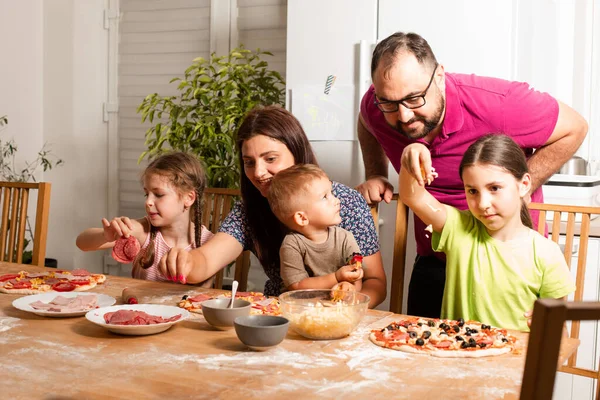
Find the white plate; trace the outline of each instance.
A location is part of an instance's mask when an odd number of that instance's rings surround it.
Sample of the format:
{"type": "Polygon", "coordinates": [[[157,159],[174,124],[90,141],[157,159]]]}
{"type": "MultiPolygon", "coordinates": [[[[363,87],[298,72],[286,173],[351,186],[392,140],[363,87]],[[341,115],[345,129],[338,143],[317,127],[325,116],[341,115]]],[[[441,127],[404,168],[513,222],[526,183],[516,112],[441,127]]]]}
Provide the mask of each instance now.
{"type": "Polygon", "coordinates": [[[97,296],[97,307],[105,307],[113,305],[116,301],[113,297],[103,294],[88,292],[57,292],[54,291],[45,293],[25,296],[14,300],[11,304],[17,309],[28,312],[47,317],[69,317],[82,316],[91,310],[68,312],[58,312],[43,310],[37,310],[29,305],[37,300],[48,303],[57,297],[62,296],[68,298],[73,298],[79,295],[93,295],[97,296]]]}
{"type": "Polygon", "coordinates": [[[125,335],[148,335],[162,332],[168,329],[173,325],[186,319],[190,316],[189,312],[184,309],[178,307],[172,306],[153,304],[135,304],[131,305],[120,305],[101,308],[86,312],[86,318],[90,321],[114,333],[125,335]],[[146,312],[147,314],[169,318],[181,313],[181,317],[178,321],[148,325],[117,325],[104,323],[104,314],[111,312],[115,312],[120,310],[134,310],[146,312]]]}

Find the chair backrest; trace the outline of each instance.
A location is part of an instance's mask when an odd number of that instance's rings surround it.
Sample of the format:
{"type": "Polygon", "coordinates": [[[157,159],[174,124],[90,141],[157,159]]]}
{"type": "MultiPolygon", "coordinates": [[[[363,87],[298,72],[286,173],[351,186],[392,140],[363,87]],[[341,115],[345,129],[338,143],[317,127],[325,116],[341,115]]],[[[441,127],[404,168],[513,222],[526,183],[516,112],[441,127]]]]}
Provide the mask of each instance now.
{"type": "Polygon", "coordinates": [[[28,229],[28,208],[30,191],[37,190],[37,202],[35,216],[35,226],[33,233],[32,265],[44,266],[47,238],[51,184],[46,182],[34,183],[12,182],[0,182],[0,261],[22,263],[25,247],[26,233],[28,229]]]}
{"type": "MultiPolygon", "coordinates": [[[[408,207],[400,201],[397,193],[392,196],[392,201],[396,201],[396,213],[393,258],[391,284],[390,303],[390,311],[398,314],[402,313],[402,305],[404,293],[405,262],[406,256],[407,233],[408,229],[408,207]]],[[[378,203],[371,206],[371,211],[378,233],[379,231],[379,220],[378,203]]]]}
{"type": "MultiPolygon", "coordinates": [[[[230,211],[235,201],[241,197],[240,189],[210,188],[204,190],[204,198],[202,214],[202,223],[207,229],[216,234],[221,224],[230,211]]],[[[250,266],[250,251],[245,251],[236,259],[234,277],[239,283],[238,287],[240,291],[247,291],[248,274],[250,266]]],[[[216,274],[214,287],[220,289],[223,287],[223,277],[224,269],[222,269],[216,274]]]]}
{"type": "MultiPolygon", "coordinates": [[[[567,264],[571,270],[572,257],[574,245],[578,237],[578,252],[575,283],[576,289],[573,300],[582,302],[584,294],[584,284],[590,227],[590,221],[593,215],[600,214],[600,207],[592,207],[550,204],[530,203],[528,207],[532,210],[539,210],[538,232],[544,234],[546,226],[546,220],[549,212],[553,212],[551,223],[548,223],[549,237],[558,244],[561,233],[565,238],[564,254],[567,264]]],[[[577,353],[570,357],[566,366],[562,366],[559,371],[593,378],[597,377],[598,371],[576,367],[577,353]]],[[[573,321],[570,330],[570,337],[578,339],[580,331],[580,321],[573,321]]]]}
{"type": "MultiPolygon", "coordinates": [[[[555,299],[540,299],[535,302],[532,323],[528,344],[520,397],[521,400],[540,399],[552,399],[555,377],[558,365],[560,346],[565,321],[600,320],[600,302],[567,302],[555,299]]],[[[597,384],[596,399],[599,398],[600,385],[597,384]]]]}

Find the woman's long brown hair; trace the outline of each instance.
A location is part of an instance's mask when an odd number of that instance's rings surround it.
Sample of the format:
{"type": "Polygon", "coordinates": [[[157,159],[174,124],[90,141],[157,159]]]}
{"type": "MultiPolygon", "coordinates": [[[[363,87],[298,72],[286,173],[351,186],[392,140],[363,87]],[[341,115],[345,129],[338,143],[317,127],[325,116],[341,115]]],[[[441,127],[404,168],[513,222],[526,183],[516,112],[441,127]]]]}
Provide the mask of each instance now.
{"type": "Polygon", "coordinates": [[[239,128],[237,138],[237,146],[239,154],[239,160],[242,171],[241,178],[241,191],[244,209],[248,223],[249,231],[256,255],[263,267],[275,265],[279,266],[279,250],[286,232],[287,231],[272,212],[267,200],[245,175],[244,170],[242,147],[244,142],[258,135],[264,135],[285,144],[293,155],[295,164],[317,164],[316,158],[306,135],[298,120],[286,110],[278,106],[266,106],[253,109],[246,115],[239,128]]]}
{"type": "MultiPolygon", "coordinates": [[[[147,175],[155,174],[163,177],[167,179],[170,185],[178,192],[180,196],[190,191],[196,191],[196,199],[190,210],[190,218],[194,225],[194,237],[196,249],[201,246],[201,235],[202,205],[203,195],[206,185],[206,177],[204,169],[199,159],[195,156],[191,154],[183,152],[171,152],[160,156],[153,160],[145,170],[142,176],[142,182],[147,175]]],[[[150,242],[140,262],[140,266],[144,269],[146,269],[153,265],[155,254],[155,240],[157,228],[150,224],[150,242]]]]}

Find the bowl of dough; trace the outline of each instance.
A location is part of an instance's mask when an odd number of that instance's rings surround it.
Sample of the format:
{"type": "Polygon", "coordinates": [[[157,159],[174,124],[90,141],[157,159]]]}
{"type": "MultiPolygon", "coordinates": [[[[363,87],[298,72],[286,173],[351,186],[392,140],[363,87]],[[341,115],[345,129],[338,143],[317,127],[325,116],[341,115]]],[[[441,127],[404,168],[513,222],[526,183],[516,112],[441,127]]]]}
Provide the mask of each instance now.
{"type": "Polygon", "coordinates": [[[297,333],[309,339],[337,339],[345,337],[354,331],[368,309],[369,296],[358,292],[352,291],[312,289],[285,292],[279,296],[283,316],[290,321],[290,328],[297,333]]]}

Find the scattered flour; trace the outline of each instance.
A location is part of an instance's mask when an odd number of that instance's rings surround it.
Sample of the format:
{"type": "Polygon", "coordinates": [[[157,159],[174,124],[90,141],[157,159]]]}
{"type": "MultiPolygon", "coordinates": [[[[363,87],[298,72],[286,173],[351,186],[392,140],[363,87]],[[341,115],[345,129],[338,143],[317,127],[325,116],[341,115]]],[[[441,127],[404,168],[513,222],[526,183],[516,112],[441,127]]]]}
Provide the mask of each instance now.
{"type": "Polygon", "coordinates": [[[4,316],[0,316],[0,332],[4,332],[9,330],[14,327],[20,325],[20,319],[18,318],[8,317],[4,316]]]}
{"type": "MultiPolygon", "coordinates": [[[[264,352],[243,352],[235,354],[219,354],[204,356],[191,354],[183,355],[167,354],[159,348],[152,346],[143,355],[137,354],[131,356],[130,361],[136,363],[140,362],[140,358],[147,358],[157,364],[163,363],[172,364],[179,364],[187,362],[196,364],[203,368],[215,370],[223,370],[240,371],[240,365],[253,366],[259,366],[276,365],[281,368],[288,367],[299,369],[330,367],[337,365],[333,360],[327,358],[315,357],[310,355],[286,350],[280,347],[275,348],[264,352]]],[[[260,368],[252,368],[247,370],[255,376],[260,370],[260,368]]]]}
{"type": "Polygon", "coordinates": [[[75,347],[54,342],[34,339],[31,341],[40,345],[39,347],[34,345],[26,348],[22,348],[18,350],[10,351],[8,355],[18,355],[27,353],[31,353],[43,355],[50,355],[59,359],[65,357],[69,359],[89,360],[89,353],[99,353],[107,346],[103,344],[99,344],[94,347],[75,347]]]}

